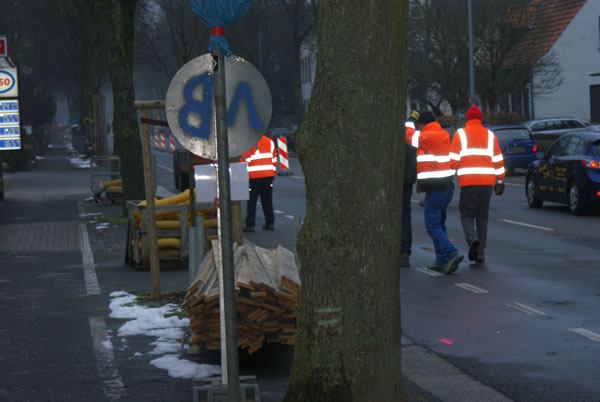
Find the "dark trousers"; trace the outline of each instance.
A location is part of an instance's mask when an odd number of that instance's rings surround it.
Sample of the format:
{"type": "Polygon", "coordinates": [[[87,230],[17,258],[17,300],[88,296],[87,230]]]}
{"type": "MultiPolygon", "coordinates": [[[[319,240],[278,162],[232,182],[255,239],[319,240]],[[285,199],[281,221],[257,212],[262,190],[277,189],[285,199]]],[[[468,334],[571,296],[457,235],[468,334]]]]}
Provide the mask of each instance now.
{"type": "Polygon", "coordinates": [[[482,250],[486,247],[489,209],[489,206],[492,194],[493,186],[487,186],[482,185],[478,186],[465,186],[461,187],[459,204],[460,218],[467,243],[476,239],[480,241],[479,249],[482,250]]]}
{"type": "Polygon", "coordinates": [[[404,184],[403,189],[402,221],[402,230],[401,253],[407,255],[411,255],[412,241],[412,233],[411,210],[411,201],[413,189],[413,184],[404,184]]]}
{"type": "Polygon", "coordinates": [[[274,215],[272,199],[273,184],[274,178],[272,177],[263,177],[265,178],[251,179],[249,181],[250,189],[249,200],[247,201],[246,216],[245,223],[247,227],[255,227],[256,208],[257,200],[260,195],[260,197],[265,220],[265,224],[270,225],[274,224],[274,215]]]}

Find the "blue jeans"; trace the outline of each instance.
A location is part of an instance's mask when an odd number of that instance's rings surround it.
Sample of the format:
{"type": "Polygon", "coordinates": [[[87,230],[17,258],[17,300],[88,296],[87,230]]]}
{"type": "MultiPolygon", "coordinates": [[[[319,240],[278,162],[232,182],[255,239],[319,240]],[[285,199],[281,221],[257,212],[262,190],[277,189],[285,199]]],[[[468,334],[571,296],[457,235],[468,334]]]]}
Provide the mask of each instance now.
{"type": "Polygon", "coordinates": [[[459,252],[450,241],[447,236],[445,223],[447,218],[446,211],[448,206],[452,199],[454,191],[451,189],[441,191],[427,192],[424,201],[424,214],[426,230],[432,239],[436,256],[436,263],[442,265],[448,264],[446,263],[459,252]]]}

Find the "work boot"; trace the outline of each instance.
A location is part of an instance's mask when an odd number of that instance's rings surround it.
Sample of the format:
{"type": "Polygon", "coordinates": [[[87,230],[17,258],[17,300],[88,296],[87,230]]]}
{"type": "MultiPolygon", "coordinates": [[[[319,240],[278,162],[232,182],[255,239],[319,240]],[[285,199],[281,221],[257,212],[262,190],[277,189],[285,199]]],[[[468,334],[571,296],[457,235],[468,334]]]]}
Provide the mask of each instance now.
{"type": "Polygon", "coordinates": [[[480,243],[478,239],[473,239],[469,241],[469,245],[468,258],[471,262],[476,260],[478,256],[479,248],[480,243]]]}
{"type": "Polygon", "coordinates": [[[400,259],[400,267],[406,268],[404,267],[410,267],[410,255],[408,254],[401,254],[400,259]]]}
{"type": "Polygon", "coordinates": [[[482,249],[480,250],[479,250],[477,255],[476,260],[478,263],[483,263],[485,261],[485,257],[483,249],[482,249]]]}
{"type": "Polygon", "coordinates": [[[456,255],[451,258],[445,266],[444,269],[444,273],[446,274],[450,274],[456,271],[460,262],[462,262],[464,258],[464,256],[459,253],[456,254],[456,255]]]}
{"type": "Polygon", "coordinates": [[[254,226],[246,226],[243,228],[243,232],[254,232],[255,230],[254,226]]]}
{"type": "Polygon", "coordinates": [[[438,262],[434,262],[427,265],[426,266],[427,269],[438,272],[441,272],[443,267],[442,265],[437,263],[438,262]]]}
{"type": "Polygon", "coordinates": [[[266,224],[263,226],[263,230],[271,231],[274,230],[274,225],[272,224],[266,224]]]}

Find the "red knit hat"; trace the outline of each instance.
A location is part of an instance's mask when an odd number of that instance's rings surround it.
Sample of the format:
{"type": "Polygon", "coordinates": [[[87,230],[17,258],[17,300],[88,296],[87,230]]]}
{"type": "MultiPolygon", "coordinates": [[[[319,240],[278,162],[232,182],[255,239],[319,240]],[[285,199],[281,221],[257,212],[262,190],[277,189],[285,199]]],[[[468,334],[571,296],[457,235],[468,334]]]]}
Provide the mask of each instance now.
{"type": "Polygon", "coordinates": [[[482,118],[482,113],[480,109],[475,105],[471,105],[467,111],[466,110],[465,116],[466,120],[477,119],[481,120],[482,118]]]}

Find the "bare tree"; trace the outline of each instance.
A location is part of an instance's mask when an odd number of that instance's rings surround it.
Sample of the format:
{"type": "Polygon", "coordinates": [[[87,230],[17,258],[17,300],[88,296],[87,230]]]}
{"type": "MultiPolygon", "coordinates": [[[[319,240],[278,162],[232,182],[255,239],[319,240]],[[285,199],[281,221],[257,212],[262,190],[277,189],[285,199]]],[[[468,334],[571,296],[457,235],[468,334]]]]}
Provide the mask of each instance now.
{"type": "Polygon", "coordinates": [[[399,247],[401,236],[401,215],[404,137],[398,134],[403,124],[405,101],[407,1],[389,0],[348,1],[319,1],[317,75],[307,117],[299,130],[297,149],[306,179],[307,215],[298,237],[297,247],[302,267],[301,274],[302,284],[298,334],[292,368],[285,401],[402,401],[400,304],[399,287],[399,247]]]}
{"type": "Polygon", "coordinates": [[[136,0],[98,0],[92,4],[93,15],[100,26],[104,27],[103,32],[106,42],[110,77],[112,85],[114,108],[113,131],[115,135],[115,141],[116,149],[121,161],[121,174],[125,199],[145,199],[144,189],[142,152],[136,111],[134,107],[135,96],[133,82],[134,42],[135,26],[136,0]]]}

